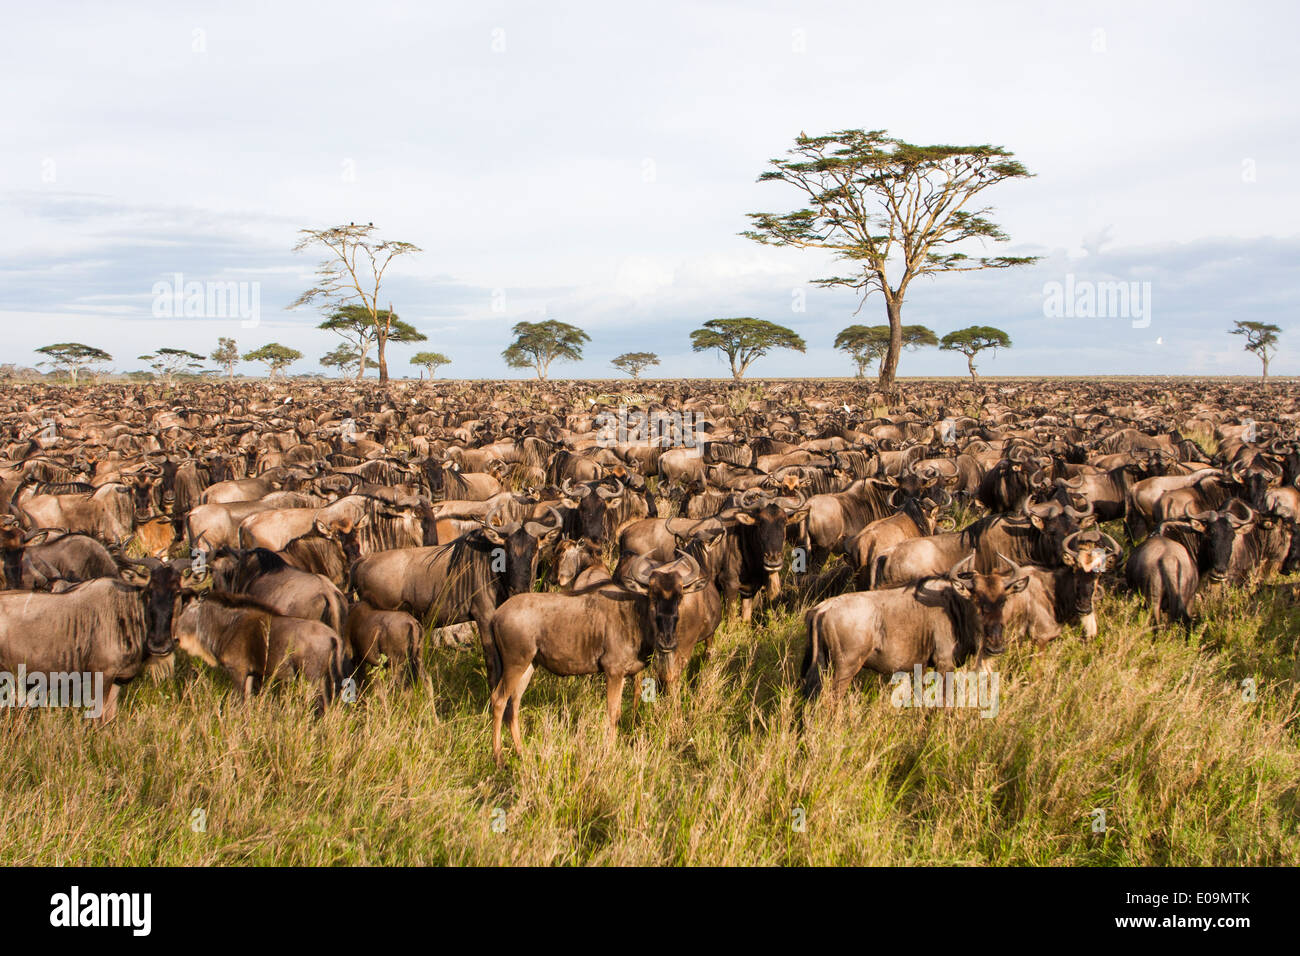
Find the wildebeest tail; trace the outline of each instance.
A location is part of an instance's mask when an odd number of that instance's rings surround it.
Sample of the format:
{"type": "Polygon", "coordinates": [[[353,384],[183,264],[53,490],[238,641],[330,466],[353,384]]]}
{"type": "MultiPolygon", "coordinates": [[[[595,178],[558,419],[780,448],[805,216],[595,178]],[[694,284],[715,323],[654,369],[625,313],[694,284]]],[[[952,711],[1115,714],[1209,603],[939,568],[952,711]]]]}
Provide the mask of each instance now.
{"type": "Polygon", "coordinates": [[[808,634],[808,640],[801,668],[803,673],[803,693],[806,699],[813,700],[819,695],[822,687],[821,669],[826,663],[826,649],[820,633],[821,625],[821,614],[818,608],[811,608],[805,614],[804,618],[808,634]]]}

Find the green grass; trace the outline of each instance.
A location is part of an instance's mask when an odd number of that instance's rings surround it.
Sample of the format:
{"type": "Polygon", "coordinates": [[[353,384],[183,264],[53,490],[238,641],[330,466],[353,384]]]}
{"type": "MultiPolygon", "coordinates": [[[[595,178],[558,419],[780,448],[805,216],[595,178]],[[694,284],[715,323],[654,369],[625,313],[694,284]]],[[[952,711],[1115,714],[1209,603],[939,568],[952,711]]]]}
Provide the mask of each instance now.
{"type": "Polygon", "coordinates": [[[1017,645],[999,660],[1000,713],[986,720],[973,711],[894,709],[883,681],[867,674],[833,714],[820,704],[804,712],[795,688],[804,639],[799,611],[781,611],[760,627],[725,621],[711,657],[680,695],[625,709],[617,745],[605,747],[603,680],[537,675],[523,701],[524,754],[495,767],[477,650],[429,649],[432,692],[381,679],[361,701],[313,719],[305,688],[289,686],[244,705],[224,678],[179,656],[175,676],[156,684],[142,678],[127,689],[116,721],[100,729],[67,712],[0,715],[0,823],[2,864],[880,864],[941,863],[1066,865],[1293,864],[1300,858],[1299,612],[1292,582],[1207,596],[1191,641],[1179,629],[1151,634],[1132,598],[1108,596],[1101,605],[1102,634],[1089,645],[1073,629],[1042,653],[1017,645]],[[1093,808],[1106,810],[1106,832],[1091,832],[1093,808]],[[1253,703],[1241,691],[1247,676],[1257,683],[1253,703]],[[195,810],[206,815],[206,830],[195,832],[195,810]]]}

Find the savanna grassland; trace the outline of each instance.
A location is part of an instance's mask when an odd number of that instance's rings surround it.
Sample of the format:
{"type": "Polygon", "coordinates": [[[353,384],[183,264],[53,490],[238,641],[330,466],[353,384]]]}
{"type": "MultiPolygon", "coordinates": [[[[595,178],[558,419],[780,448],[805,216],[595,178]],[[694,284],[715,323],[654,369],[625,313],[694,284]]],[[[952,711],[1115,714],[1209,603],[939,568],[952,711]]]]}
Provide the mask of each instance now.
{"type": "Polygon", "coordinates": [[[3,715],[0,726],[6,758],[0,766],[0,862],[7,864],[953,864],[1106,865],[1293,864],[1300,859],[1300,730],[1298,724],[1300,617],[1293,580],[1206,595],[1192,636],[1174,628],[1152,634],[1133,598],[1108,596],[1100,606],[1101,635],[1088,645],[1074,627],[1042,653],[1018,644],[999,660],[999,711],[895,709],[883,679],[866,674],[834,715],[820,703],[805,711],[795,685],[805,640],[799,606],[780,608],[755,627],[724,620],[712,652],[679,695],[625,708],[618,745],[605,747],[602,679],[537,676],[524,699],[525,752],[499,769],[492,762],[485,686],[477,649],[428,648],[429,688],[408,689],[386,674],[355,704],[337,704],[316,720],[305,688],[289,686],[242,704],[225,677],[179,655],[174,676],[128,686],[117,719],[102,729],[71,712],[3,715]],[[1095,809],[1105,809],[1105,832],[1094,832],[1095,809]]]}

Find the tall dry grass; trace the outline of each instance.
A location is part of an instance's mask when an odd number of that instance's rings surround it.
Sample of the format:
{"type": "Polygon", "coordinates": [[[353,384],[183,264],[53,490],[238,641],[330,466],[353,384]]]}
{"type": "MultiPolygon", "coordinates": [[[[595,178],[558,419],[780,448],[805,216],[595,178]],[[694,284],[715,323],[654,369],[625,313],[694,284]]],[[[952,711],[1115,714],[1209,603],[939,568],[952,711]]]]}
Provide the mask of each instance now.
{"type": "Polygon", "coordinates": [[[1300,733],[1296,728],[1300,619],[1291,585],[1274,584],[1207,597],[1196,633],[1147,631],[1135,601],[1113,596],[1101,604],[1102,634],[1088,645],[1073,631],[1042,653],[1016,646],[999,662],[1000,712],[895,709],[880,678],[861,679],[835,715],[819,704],[804,710],[795,688],[804,640],[799,608],[777,611],[759,627],[728,620],[716,637],[714,653],[680,695],[626,708],[618,744],[604,746],[603,681],[536,676],[523,702],[525,752],[500,770],[492,763],[484,681],[475,650],[430,649],[431,692],[381,678],[361,701],[313,719],[306,689],[288,687],[244,705],[221,676],[181,659],[172,680],[128,687],[116,722],[101,730],[68,712],[0,715],[0,862],[7,864],[1094,864],[1293,864],[1300,859],[1300,733]],[[1105,832],[1092,832],[1096,809],[1106,813],[1105,832]],[[1248,676],[1257,683],[1253,703],[1241,686],[1248,676]]]}

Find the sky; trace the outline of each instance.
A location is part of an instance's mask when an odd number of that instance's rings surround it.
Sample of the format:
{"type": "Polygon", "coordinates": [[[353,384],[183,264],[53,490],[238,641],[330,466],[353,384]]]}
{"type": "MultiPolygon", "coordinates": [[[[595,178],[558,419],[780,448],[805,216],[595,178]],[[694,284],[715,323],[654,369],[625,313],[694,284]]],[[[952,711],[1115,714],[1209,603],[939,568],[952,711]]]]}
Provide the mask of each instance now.
{"type": "MultiPolygon", "coordinates": [[[[1292,57],[1300,10],[1294,3],[1140,3],[654,3],[123,3],[6,3],[0,56],[0,361],[33,366],[48,342],[80,341],[109,351],[119,372],[147,367],[135,357],[165,346],[208,354],[225,335],[248,351],[275,340],[305,353],[291,372],[310,372],[337,343],[318,308],[287,308],[311,283],[319,255],[292,252],[301,230],[361,221],[423,250],[394,263],[381,295],[430,341],[389,347],[393,374],[417,374],[408,358],[422,348],[452,356],[440,377],[525,378],[500,358],[515,322],[551,318],[581,326],[591,337],[582,362],[554,366],[553,377],[615,377],[608,361],[624,351],[656,351],[662,377],[726,376],[725,359],[690,350],[689,332],[710,318],[754,315],[792,328],[807,340],[807,353],[773,352],[755,364],[750,376],[848,376],[854,367],[832,344],[841,327],[886,322],[883,302],[809,284],[841,270],[820,252],[764,247],[740,236],[750,212],[797,209],[800,195],[788,185],[756,180],[799,134],[877,128],[914,143],[994,144],[1012,150],[1034,175],[981,193],[1010,240],[970,252],[1043,257],[1030,268],[933,276],[909,290],[902,318],[942,333],[977,323],[1006,329],[1015,347],[980,359],[985,374],[1257,374],[1260,365],[1227,330],[1235,320],[1271,321],[1284,329],[1273,374],[1300,375],[1300,158],[1300,77],[1292,57]],[[179,282],[234,283],[260,305],[255,322],[235,315],[161,316],[158,295],[179,282]],[[1099,315],[1053,314],[1053,291],[1134,282],[1127,313],[1115,301],[1099,315]]],[[[964,375],[963,357],[930,349],[904,354],[901,375],[964,375]]]]}

